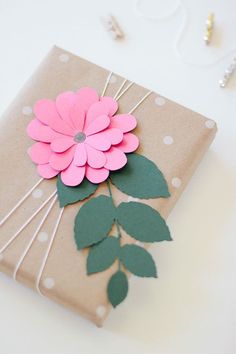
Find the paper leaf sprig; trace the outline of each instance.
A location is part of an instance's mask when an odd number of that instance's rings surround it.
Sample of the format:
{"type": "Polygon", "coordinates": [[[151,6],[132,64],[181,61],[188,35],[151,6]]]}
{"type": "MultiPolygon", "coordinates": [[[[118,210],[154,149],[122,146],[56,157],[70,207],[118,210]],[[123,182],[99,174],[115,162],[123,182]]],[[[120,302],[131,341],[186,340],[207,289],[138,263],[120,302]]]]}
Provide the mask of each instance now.
{"type": "Polygon", "coordinates": [[[123,230],[135,240],[147,243],[166,241],[171,241],[170,233],[165,221],[157,211],[144,203],[138,202],[123,202],[117,207],[114,202],[111,185],[126,194],[139,199],[160,198],[166,198],[170,196],[167,184],[162,173],[154,163],[145,157],[133,152],[139,147],[139,139],[132,131],[138,123],[132,114],[116,114],[118,107],[117,101],[111,97],[100,97],[93,88],[85,87],[76,92],[63,92],[54,100],[44,99],[37,102],[34,108],[35,117],[29,124],[27,128],[28,135],[37,142],[29,150],[29,156],[36,165],[38,174],[47,180],[57,176],[57,193],[61,209],[70,204],[84,201],[75,219],[74,232],[75,242],[78,250],[89,248],[87,260],[87,276],[105,271],[117,263],[117,268],[107,284],[107,296],[114,308],[124,300],[128,292],[127,271],[141,277],[157,277],[156,265],[150,253],[143,247],[133,244],[124,244],[122,234],[123,230]],[[99,183],[106,181],[109,194],[92,197],[99,187],[99,183]],[[111,235],[111,230],[115,224],[116,233],[111,235]]]}
{"type": "Polygon", "coordinates": [[[89,275],[104,271],[117,262],[117,270],[110,279],[107,288],[107,293],[110,303],[115,307],[125,299],[128,291],[128,281],[125,269],[137,276],[142,277],[157,277],[157,272],[154,260],[148,251],[143,247],[133,244],[128,244],[122,245],[122,228],[135,240],[147,243],[151,243],[171,240],[170,231],[165,221],[162,217],[156,210],[149,206],[140,202],[123,202],[116,207],[114,204],[111,190],[110,179],[115,186],[126,194],[145,199],[150,198],[165,197],[169,196],[168,188],[165,180],[161,172],[150,160],[143,156],[136,154],[128,155],[128,163],[119,174],[111,174],[110,178],[107,182],[109,192],[109,196],[101,195],[91,199],[84,203],[76,216],[74,229],[75,235],[75,240],[78,250],[90,247],[87,262],[87,274],[89,275]],[[109,235],[113,225],[116,225],[117,234],[109,235]]]}

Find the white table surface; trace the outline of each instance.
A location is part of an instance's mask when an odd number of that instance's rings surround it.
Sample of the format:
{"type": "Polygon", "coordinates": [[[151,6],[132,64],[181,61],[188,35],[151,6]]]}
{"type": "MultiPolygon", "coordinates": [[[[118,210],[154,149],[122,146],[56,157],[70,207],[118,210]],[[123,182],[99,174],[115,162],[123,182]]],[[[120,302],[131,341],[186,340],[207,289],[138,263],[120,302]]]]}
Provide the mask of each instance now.
{"type": "MultiPolygon", "coordinates": [[[[236,255],[236,73],[227,89],[219,89],[218,81],[236,51],[225,57],[228,52],[236,46],[235,28],[236,16],[236,4],[234,0],[197,1],[184,0],[188,17],[187,25],[178,46],[182,56],[177,57],[174,47],[176,36],[183,21],[183,9],[179,8],[173,16],[161,21],[151,21],[138,17],[134,10],[133,1],[121,0],[56,0],[0,0],[0,112],[3,112],[52,45],[56,44],[79,55],[119,73],[217,121],[219,132],[216,139],[200,165],[194,177],[169,218],[169,222],[175,242],[152,248],[152,253],[158,265],[159,280],[140,280],[133,277],[128,299],[110,316],[103,329],[99,329],[87,321],[16,283],[0,274],[0,354],[116,354],[120,353],[131,354],[235,354],[236,348],[236,255]],[[116,16],[126,35],[125,41],[119,43],[112,41],[101,25],[98,17],[110,12],[116,16]],[[214,11],[216,16],[215,38],[212,46],[206,47],[203,42],[204,22],[209,11],[214,11]]],[[[176,0],[156,0],[151,13],[161,16],[171,12],[176,0]]],[[[146,5],[153,5],[155,1],[145,0],[146,5]]]]}

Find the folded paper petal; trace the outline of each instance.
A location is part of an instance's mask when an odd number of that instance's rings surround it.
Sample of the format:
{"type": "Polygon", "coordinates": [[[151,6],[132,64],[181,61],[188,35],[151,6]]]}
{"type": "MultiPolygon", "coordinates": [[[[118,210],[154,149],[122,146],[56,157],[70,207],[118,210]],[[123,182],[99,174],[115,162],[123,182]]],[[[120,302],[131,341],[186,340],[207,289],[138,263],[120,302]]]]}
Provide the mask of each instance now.
{"type": "Polygon", "coordinates": [[[110,107],[104,102],[100,101],[95,103],[89,108],[86,117],[84,130],[85,128],[85,131],[92,121],[101,116],[105,116],[104,115],[108,116],[109,115],[110,107]]]}
{"type": "Polygon", "coordinates": [[[125,133],[123,139],[121,143],[116,146],[119,149],[125,153],[129,153],[133,152],[138,148],[139,144],[139,140],[136,135],[135,135],[131,133],[125,133]]]}
{"type": "Polygon", "coordinates": [[[48,164],[38,165],[37,167],[37,171],[40,176],[46,179],[50,179],[56,176],[59,172],[53,169],[49,164],[48,162],[48,164]]]}
{"type": "Polygon", "coordinates": [[[88,137],[87,136],[86,143],[87,144],[93,147],[98,150],[103,151],[107,151],[111,146],[111,142],[105,137],[100,136],[100,134],[94,134],[96,135],[92,135],[88,137]]]}
{"type": "Polygon", "coordinates": [[[65,170],[61,172],[61,178],[63,183],[68,186],[76,186],[80,184],[83,180],[85,175],[85,166],[81,167],[75,166],[72,161],[69,167],[65,170]]]}
{"type": "Polygon", "coordinates": [[[84,143],[83,143],[76,145],[76,149],[73,162],[76,166],[84,166],[86,164],[87,160],[87,153],[86,148],[84,143]]]}
{"type": "Polygon", "coordinates": [[[87,166],[86,169],[86,177],[90,182],[95,183],[99,183],[103,182],[108,178],[109,174],[109,170],[105,168],[96,169],[92,168],[89,166],[87,166]]]}
{"type": "Polygon", "coordinates": [[[71,108],[74,104],[76,98],[76,94],[75,93],[71,91],[67,91],[57,96],[56,101],[56,107],[59,114],[62,120],[64,120],[67,124],[73,128],[74,128],[72,124],[71,125],[70,112],[71,108]]]}
{"type": "Polygon", "coordinates": [[[95,103],[99,101],[99,97],[95,89],[88,87],[83,87],[76,93],[77,99],[76,101],[80,104],[81,108],[87,113],[88,109],[95,103]]]}
{"type": "Polygon", "coordinates": [[[87,164],[91,167],[96,168],[100,168],[104,166],[106,162],[106,158],[104,152],[97,150],[92,147],[91,147],[87,144],[86,143],[87,159],[87,164]]]}
{"type": "Polygon", "coordinates": [[[110,145],[115,145],[120,143],[123,139],[123,132],[119,129],[113,128],[109,128],[105,130],[94,135],[97,138],[102,139],[100,140],[106,139],[112,144],[110,145]]]}
{"type": "Polygon", "coordinates": [[[43,123],[47,125],[49,125],[49,122],[50,120],[60,118],[58,113],[56,109],[56,105],[54,101],[52,100],[46,99],[42,99],[38,101],[37,101],[34,107],[34,112],[37,118],[43,123]]]}
{"type": "Polygon", "coordinates": [[[125,133],[130,131],[134,129],[136,127],[137,123],[135,117],[129,114],[118,114],[120,115],[115,115],[115,116],[111,118],[111,121],[110,128],[117,128],[121,130],[121,131],[125,133]]]}
{"type": "Polygon", "coordinates": [[[75,132],[79,132],[83,131],[85,118],[85,110],[82,108],[78,99],[77,98],[70,110],[70,117],[71,123],[74,128],[77,131],[75,132]]]}
{"type": "Polygon", "coordinates": [[[60,171],[64,170],[69,166],[72,161],[73,160],[76,147],[74,146],[72,147],[66,151],[61,153],[52,153],[52,154],[49,160],[49,163],[52,168],[58,171],[60,171]]]}
{"type": "Polygon", "coordinates": [[[72,137],[65,136],[61,138],[58,138],[52,141],[51,145],[51,149],[55,152],[61,153],[62,152],[66,151],[68,149],[72,146],[76,144],[76,143],[72,137]]]}
{"type": "Polygon", "coordinates": [[[101,97],[101,102],[105,102],[109,107],[109,116],[113,116],[116,112],[118,109],[118,103],[114,98],[107,96],[101,97]]]}
{"type": "Polygon", "coordinates": [[[51,153],[50,144],[40,142],[36,142],[29,150],[29,154],[33,162],[37,164],[44,164],[48,163],[52,152],[51,153]]]}
{"type": "Polygon", "coordinates": [[[48,143],[52,142],[53,140],[58,138],[63,137],[63,135],[52,130],[50,127],[43,124],[37,119],[33,119],[29,124],[27,128],[27,134],[34,140],[43,142],[48,143]]]}
{"type": "Polygon", "coordinates": [[[110,118],[106,115],[100,115],[91,122],[84,130],[84,131],[87,136],[95,134],[107,128],[110,124],[110,118]]]}
{"type": "Polygon", "coordinates": [[[105,152],[104,153],[106,157],[106,164],[103,166],[108,169],[112,171],[117,170],[123,167],[127,162],[127,158],[125,154],[122,151],[115,147],[111,147],[111,148],[109,151],[105,152]]]}

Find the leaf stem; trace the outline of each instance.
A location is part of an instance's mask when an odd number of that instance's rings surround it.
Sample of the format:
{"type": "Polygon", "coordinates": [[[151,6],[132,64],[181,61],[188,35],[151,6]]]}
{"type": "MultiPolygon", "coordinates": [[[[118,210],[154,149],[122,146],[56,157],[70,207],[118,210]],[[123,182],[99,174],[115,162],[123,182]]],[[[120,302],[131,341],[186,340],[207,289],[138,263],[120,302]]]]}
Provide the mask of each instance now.
{"type": "MultiPolygon", "coordinates": [[[[118,222],[117,218],[114,219],[117,231],[117,233],[119,241],[120,242],[122,234],[121,236],[121,233],[120,226],[118,222]]],[[[110,197],[113,203],[114,206],[114,204],[113,196],[110,183],[110,179],[107,179],[107,183],[109,194],[110,197]]],[[[118,260],[119,264],[118,262],[119,266],[118,265],[119,269],[120,271],[121,269],[121,264],[120,260],[118,260]]]]}

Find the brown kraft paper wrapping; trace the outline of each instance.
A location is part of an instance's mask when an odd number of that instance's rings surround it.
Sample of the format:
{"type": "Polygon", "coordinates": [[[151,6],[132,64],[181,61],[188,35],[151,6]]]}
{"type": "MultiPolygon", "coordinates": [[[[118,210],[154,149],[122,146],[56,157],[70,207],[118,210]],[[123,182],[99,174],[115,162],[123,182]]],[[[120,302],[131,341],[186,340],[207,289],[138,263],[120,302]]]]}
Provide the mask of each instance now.
{"type": "MultiPolygon", "coordinates": [[[[0,120],[0,138],[1,142],[0,161],[1,166],[0,183],[0,221],[22,197],[40,178],[37,174],[35,165],[31,161],[27,154],[27,150],[34,142],[26,135],[26,128],[33,115],[28,107],[33,107],[34,103],[41,98],[48,98],[55,99],[58,94],[64,91],[71,90],[75,91],[84,86],[91,86],[101,93],[104,87],[109,71],[54,46],[39,67],[26,84],[0,120]]],[[[169,100],[161,98],[153,92],[133,113],[137,119],[138,123],[136,134],[140,140],[140,147],[137,152],[154,161],[164,174],[169,186],[171,197],[166,199],[152,199],[143,201],[155,208],[166,218],[184,189],[199,162],[215,136],[216,128],[215,124],[202,116],[169,100]],[[173,144],[166,144],[162,141],[167,135],[173,138],[173,144]],[[176,186],[177,180],[172,178],[177,178],[181,180],[181,185],[176,186]]],[[[40,290],[45,296],[78,312],[100,326],[105,319],[110,309],[106,292],[108,280],[117,267],[116,263],[106,271],[90,276],[86,276],[86,251],[79,252],[76,247],[73,230],[75,217],[82,202],[66,207],[40,281],[40,290]]],[[[36,239],[25,258],[17,274],[17,280],[34,289],[37,277],[55,222],[60,210],[57,202],[41,230],[48,234],[48,240],[41,242],[36,239]]],[[[25,221],[56,188],[56,179],[44,180],[39,187],[43,193],[39,199],[31,195],[0,228],[0,248],[4,245],[25,221]]],[[[45,211],[45,207],[37,216],[3,253],[0,262],[0,270],[11,276],[18,261],[34,232],[45,211]]],[[[128,112],[148,91],[144,88],[135,84],[119,99],[119,112],[128,112]]],[[[107,87],[106,95],[114,96],[125,78],[115,75],[116,80],[112,80],[107,87]]],[[[128,196],[112,187],[115,201],[118,205],[122,200],[127,201],[128,196]]],[[[98,189],[95,195],[104,194],[108,195],[107,187],[104,182],[98,189]]],[[[126,234],[126,242],[132,242],[126,234]]]]}

